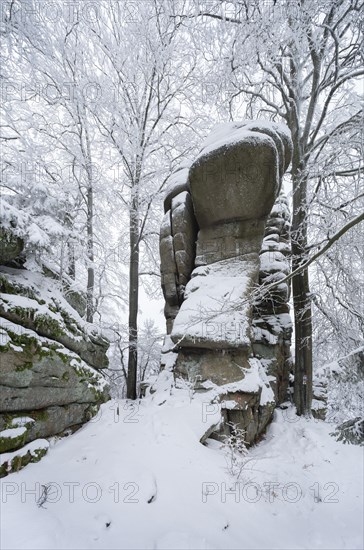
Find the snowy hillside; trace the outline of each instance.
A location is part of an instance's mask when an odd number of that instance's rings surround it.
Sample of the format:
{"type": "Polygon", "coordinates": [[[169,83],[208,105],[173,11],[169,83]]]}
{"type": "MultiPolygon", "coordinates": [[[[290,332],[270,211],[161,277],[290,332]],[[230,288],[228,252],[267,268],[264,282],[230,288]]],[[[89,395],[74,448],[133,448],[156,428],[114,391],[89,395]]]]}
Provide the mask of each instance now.
{"type": "Polygon", "coordinates": [[[218,409],[201,398],[189,394],[188,390],[174,389],[166,401],[157,393],[138,403],[111,401],[103,405],[98,416],[73,435],[52,444],[44,460],[2,480],[1,527],[1,549],[60,549],[139,549],[143,548],[170,549],[242,549],[304,548],[317,549],[362,549],[363,479],[363,448],[336,442],[329,434],[333,426],[321,421],[298,419],[290,409],[278,410],[264,440],[250,451],[238,482],[229,472],[229,458],[221,444],[209,439],[204,446],[198,441],[219,417],[218,409]]]}

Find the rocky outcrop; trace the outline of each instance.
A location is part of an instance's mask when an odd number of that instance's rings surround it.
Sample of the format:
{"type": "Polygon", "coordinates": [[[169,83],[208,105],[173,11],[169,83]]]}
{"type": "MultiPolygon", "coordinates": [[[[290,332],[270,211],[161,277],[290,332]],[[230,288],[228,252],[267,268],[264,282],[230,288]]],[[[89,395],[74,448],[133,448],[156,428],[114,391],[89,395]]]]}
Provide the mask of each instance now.
{"type": "MultiPolygon", "coordinates": [[[[86,292],[82,291],[76,283],[71,277],[63,273],[62,280],[62,294],[65,299],[72,308],[82,317],[84,317],[86,313],[87,300],[87,296],[86,292]]],[[[42,266],[42,271],[46,277],[50,277],[57,281],[59,280],[59,273],[58,273],[43,261],[42,266]]]]}
{"type": "Polygon", "coordinates": [[[194,266],[195,254],[195,243],[197,235],[197,226],[194,215],[191,197],[187,191],[183,191],[176,196],[172,196],[168,202],[170,206],[165,215],[161,226],[160,237],[161,274],[162,286],[165,299],[165,314],[167,322],[167,332],[171,331],[174,319],[184,298],[185,287],[189,280],[194,266]]]}
{"type": "Polygon", "coordinates": [[[259,287],[261,291],[254,303],[252,327],[252,347],[254,356],[260,359],[270,380],[270,384],[273,389],[277,403],[281,403],[286,399],[289,382],[289,375],[292,368],[292,360],[290,351],[292,331],[292,324],[289,312],[290,282],[281,282],[290,272],[290,254],[291,250],[289,237],[290,225],[290,214],[287,201],[282,194],[277,199],[267,220],[260,255],[259,287]],[[279,282],[270,290],[269,285],[279,282]]]}
{"type": "Polygon", "coordinates": [[[289,164],[291,156],[291,141],[286,128],[277,124],[244,121],[220,126],[208,137],[201,151],[188,170],[184,168],[172,176],[165,201],[165,214],[162,225],[160,242],[162,286],[165,298],[168,341],[165,351],[175,353],[174,377],[187,379],[196,391],[212,392],[222,405],[225,431],[229,422],[233,422],[246,431],[247,442],[252,443],[262,434],[271,417],[275,404],[286,399],[290,362],[291,324],[288,305],[289,287],[283,282],[262,295],[262,290],[266,285],[283,279],[289,271],[289,212],[284,197],[278,198],[282,177],[289,164]]]}
{"type": "Polygon", "coordinates": [[[107,355],[108,343],[78,315],[66,300],[57,281],[39,272],[0,266],[0,453],[7,453],[1,457],[1,473],[6,473],[40,457],[46,452],[46,445],[41,442],[46,438],[80,426],[96,413],[101,403],[108,399],[108,389],[104,378],[98,370],[106,368],[108,364],[107,355]]]}
{"type": "Polygon", "coordinates": [[[8,321],[29,329],[44,337],[54,340],[80,356],[83,360],[96,369],[106,368],[108,363],[105,353],[107,349],[107,343],[91,332],[85,332],[84,325],[78,315],[79,321],[76,320],[75,312],[64,299],[56,285],[47,280],[42,274],[12,268],[0,267],[0,316],[8,321]]]}

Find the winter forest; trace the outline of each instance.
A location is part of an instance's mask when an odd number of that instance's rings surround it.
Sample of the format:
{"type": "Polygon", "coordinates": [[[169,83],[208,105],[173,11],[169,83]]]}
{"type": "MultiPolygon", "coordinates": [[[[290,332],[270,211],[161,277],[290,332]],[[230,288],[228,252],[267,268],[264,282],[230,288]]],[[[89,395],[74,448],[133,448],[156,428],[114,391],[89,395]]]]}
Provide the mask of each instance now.
{"type": "Polygon", "coordinates": [[[363,181],[364,115],[363,1],[357,0],[1,0],[0,263],[0,406],[1,548],[8,549],[352,549],[363,549],[364,341],[364,186],[363,181]]]}

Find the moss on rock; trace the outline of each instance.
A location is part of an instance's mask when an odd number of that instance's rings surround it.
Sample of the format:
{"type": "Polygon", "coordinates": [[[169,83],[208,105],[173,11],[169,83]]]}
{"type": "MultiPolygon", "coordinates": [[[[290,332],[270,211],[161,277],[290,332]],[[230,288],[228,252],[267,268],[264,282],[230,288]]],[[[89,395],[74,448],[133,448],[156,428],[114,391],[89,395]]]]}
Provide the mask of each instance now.
{"type": "Polygon", "coordinates": [[[44,440],[39,440],[27,445],[21,449],[18,450],[18,453],[9,453],[9,456],[4,456],[0,466],[0,478],[4,477],[11,473],[16,472],[28,464],[39,462],[46,454],[48,450],[48,442],[44,440]]]}
{"type": "Polygon", "coordinates": [[[6,452],[10,450],[18,449],[20,447],[24,445],[26,438],[27,428],[25,427],[23,428],[9,428],[0,432],[0,453],[6,452]]]}
{"type": "Polygon", "coordinates": [[[87,333],[86,327],[77,314],[73,318],[72,311],[64,302],[60,290],[54,282],[49,283],[43,275],[13,268],[0,267],[0,290],[3,294],[0,301],[0,351],[1,355],[0,384],[0,450],[2,457],[1,475],[16,471],[28,463],[37,461],[46,453],[42,445],[39,449],[27,446],[40,438],[46,438],[79,428],[97,413],[100,405],[108,399],[107,383],[96,369],[105,368],[108,363],[106,354],[108,343],[97,335],[87,333]],[[12,296],[23,297],[18,299],[12,296]]]}

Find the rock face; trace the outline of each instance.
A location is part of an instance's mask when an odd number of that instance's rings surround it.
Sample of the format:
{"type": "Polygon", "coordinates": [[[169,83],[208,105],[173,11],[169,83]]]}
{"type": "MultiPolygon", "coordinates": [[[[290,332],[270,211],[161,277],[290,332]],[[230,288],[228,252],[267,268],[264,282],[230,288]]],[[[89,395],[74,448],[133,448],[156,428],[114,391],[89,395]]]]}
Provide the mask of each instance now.
{"type": "Polygon", "coordinates": [[[108,386],[99,370],[107,367],[108,361],[106,354],[109,344],[99,335],[92,331],[65,299],[57,282],[41,273],[35,273],[22,269],[0,266],[0,453],[7,453],[0,458],[3,465],[1,471],[2,475],[31,461],[39,459],[46,451],[47,446],[43,438],[61,433],[68,429],[75,429],[91,418],[97,411],[101,403],[108,399],[108,386]]]}
{"type": "Polygon", "coordinates": [[[187,379],[196,391],[212,392],[221,401],[225,432],[229,422],[234,422],[246,431],[247,442],[252,443],[261,435],[270,419],[275,405],[286,399],[290,365],[291,320],[289,314],[289,287],[284,281],[267,292],[261,293],[266,285],[282,280],[289,272],[289,211],[284,197],[279,195],[282,177],[291,160],[291,141],[286,127],[272,123],[245,121],[217,126],[188,170],[185,166],[171,177],[165,201],[165,214],[162,224],[160,238],[162,289],[164,293],[168,340],[165,351],[177,353],[173,369],[175,377],[187,379]]]}
{"type": "MultiPolygon", "coordinates": [[[[255,357],[259,358],[264,367],[267,374],[270,378],[270,385],[274,391],[276,403],[280,403],[286,400],[289,381],[289,374],[292,369],[292,362],[290,350],[291,343],[292,327],[288,301],[290,296],[290,287],[288,282],[281,282],[270,291],[263,295],[258,297],[253,306],[252,335],[252,349],[255,357]]],[[[289,238],[290,222],[290,215],[287,202],[284,196],[279,195],[267,220],[260,255],[259,285],[262,289],[271,283],[278,282],[285,278],[290,272],[290,242],[289,238]]]]}

